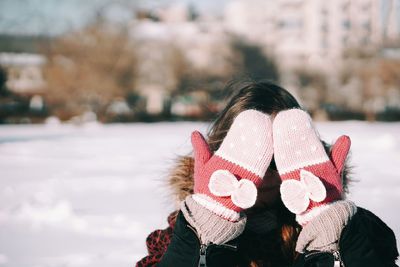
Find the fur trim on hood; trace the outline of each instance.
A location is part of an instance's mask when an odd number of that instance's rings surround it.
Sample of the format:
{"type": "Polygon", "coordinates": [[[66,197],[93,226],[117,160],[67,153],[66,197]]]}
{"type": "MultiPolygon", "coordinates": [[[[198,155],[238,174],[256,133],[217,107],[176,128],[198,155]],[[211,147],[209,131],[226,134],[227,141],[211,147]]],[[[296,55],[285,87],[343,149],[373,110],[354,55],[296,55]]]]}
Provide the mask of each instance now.
{"type": "Polygon", "coordinates": [[[176,201],[177,207],[179,207],[181,201],[182,201],[189,195],[193,194],[193,189],[194,183],[193,179],[194,163],[194,159],[189,156],[182,156],[177,159],[175,165],[170,172],[168,179],[168,185],[170,188],[171,192],[174,197],[176,201]]]}

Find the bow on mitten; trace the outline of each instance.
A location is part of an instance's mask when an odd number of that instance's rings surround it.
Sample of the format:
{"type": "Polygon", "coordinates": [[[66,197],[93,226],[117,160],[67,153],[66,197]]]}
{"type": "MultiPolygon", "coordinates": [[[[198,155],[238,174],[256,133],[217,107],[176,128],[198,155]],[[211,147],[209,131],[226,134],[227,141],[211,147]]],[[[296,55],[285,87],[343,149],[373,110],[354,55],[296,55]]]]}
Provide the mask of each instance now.
{"type": "Polygon", "coordinates": [[[282,183],[280,188],[282,201],[289,210],[297,215],[296,219],[300,224],[304,225],[329,206],[329,203],[342,199],[343,190],[341,174],[343,169],[346,158],[350,148],[350,140],[348,136],[342,136],[336,141],[331,150],[330,157],[327,154],[309,115],[305,112],[299,109],[292,109],[278,113],[273,122],[274,156],[277,168],[282,180],[282,183]]]}
{"type": "Polygon", "coordinates": [[[264,176],[271,161],[273,153],[272,134],[272,124],[269,116],[261,112],[254,110],[247,110],[242,112],[236,117],[229,130],[219,149],[212,155],[208,145],[204,138],[200,133],[196,131],[192,133],[192,143],[194,150],[195,163],[194,170],[194,192],[193,199],[200,204],[220,216],[232,221],[238,220],[240,216],[239,212],[254,205],[257,197],[257,188],[262,182],[264,176]]]}

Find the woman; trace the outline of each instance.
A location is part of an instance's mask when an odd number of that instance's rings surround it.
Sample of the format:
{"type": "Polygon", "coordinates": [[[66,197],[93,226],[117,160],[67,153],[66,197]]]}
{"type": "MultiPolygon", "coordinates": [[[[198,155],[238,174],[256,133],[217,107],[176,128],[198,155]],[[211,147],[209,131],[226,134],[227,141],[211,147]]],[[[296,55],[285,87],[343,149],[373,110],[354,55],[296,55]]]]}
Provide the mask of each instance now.
{"type": "Polygon", "coordinates": [[[149,255],[140,261],[136,266],[329,266],[394,266],[398,255],[394,234],[382,221],[370,212],[355,206],[352,202],[343,200],[347,184],[347,172],[344,164],[350,147],[350,140],[347,136],[340,137],[331,150],[327,145],[323,146],[307,114],[299,109],[299,103],[287,91],[269,82],[248,82],[237,86],[227,105],[214,122],[206,140],[196,131],[192,136],[195,159],[186,156],[180,159],[170,178],[170,182],[182,204],[180,210],[168,217],[170,228],[153,232],[147,239],[149,255]]]}

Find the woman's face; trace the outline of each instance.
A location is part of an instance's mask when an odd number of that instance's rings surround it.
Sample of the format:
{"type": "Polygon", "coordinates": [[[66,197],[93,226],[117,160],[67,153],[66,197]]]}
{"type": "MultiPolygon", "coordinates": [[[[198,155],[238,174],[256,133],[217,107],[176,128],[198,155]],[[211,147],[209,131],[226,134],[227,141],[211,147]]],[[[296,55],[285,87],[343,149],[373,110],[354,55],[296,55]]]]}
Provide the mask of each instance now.
{"type": "Polygon", "coordinates": [[[261,185],[258,189],[258,193],[256,202],[254,206],[255,208],[259,208],[270,207],[274,205],[279,198],[280,197],[280,193],[279,188],[280,190],[281,179],[276,169],[269,167],[263,179],[263,181],[261,185]]]}

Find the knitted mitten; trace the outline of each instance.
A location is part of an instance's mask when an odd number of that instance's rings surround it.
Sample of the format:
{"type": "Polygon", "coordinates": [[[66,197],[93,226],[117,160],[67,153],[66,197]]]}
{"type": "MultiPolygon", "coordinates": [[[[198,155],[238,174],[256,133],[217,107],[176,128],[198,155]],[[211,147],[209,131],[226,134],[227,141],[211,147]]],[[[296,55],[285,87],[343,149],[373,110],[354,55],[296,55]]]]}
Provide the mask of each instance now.
{"type": "Polygon", "coordinates": [[[232,221],[238,220],[240,216],[239,212],[254,205],[257,197],[257,188],[262,182],[262,180],[271,161],[273,153],[272,134],[272,124],[269,116],[261,112],[254,110],[247,110],[242,112],[236,117],[229,130],[219,149],[212,155],[208,145],[204,138],[200,133],[196,131],[192,133],[192,143],[194,150],[195,163],[194,170],[194,192],[193,199],[200,204],[218,215],[232,221]]]}
{"type": "Polygon", "coordinates": [[[304,225],[322,211],[328,207],[330,203],[342,199],[342,195],[343,191],[341,173],[350,147],[350,139],[346,136],[342,136],[336,141],[331,150],[330,157],[327,154],[309,115],[305,112],[299,109],[293,109],[279,112],[273,121],[274,156],[277,168],[282,180],[280,191],[283,202],[288,209],[297,215],[296,218],[299,223],[304,225]]]}
{"type": "Polygon", "coordinates": [[[303,253],[306,251],[313,251],[315,250],[320,251],[333,252],[339,250],[339,241],[342,231],[347,224],[357,211],[357,207],[353,202],[346,200],[340,200],[342,201],[337,201],[331,204],[329,208],[323,211],[316,217],[304,226],[299,235],[296,244],[296,252],[303,253]]]}
{"type": "Polygon", "coordinates": [[[218,215],[196,202],[192,197],[193,196],[188,196],[181,204],[181,210],[185,218],[190,225],[195,228],[198,235],[202,244],[223,244],[238,237],[244,230],[246,225],[247,220],[247,216],[241,216],[238,221],[231,221],[224,218],[218,215]]]}

